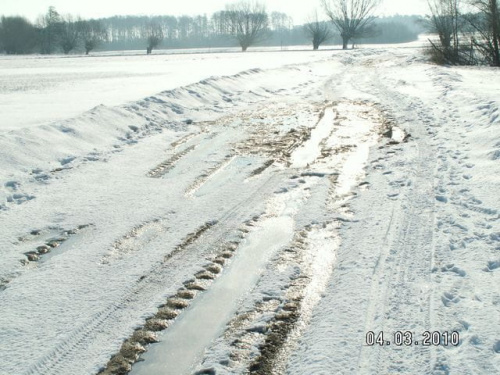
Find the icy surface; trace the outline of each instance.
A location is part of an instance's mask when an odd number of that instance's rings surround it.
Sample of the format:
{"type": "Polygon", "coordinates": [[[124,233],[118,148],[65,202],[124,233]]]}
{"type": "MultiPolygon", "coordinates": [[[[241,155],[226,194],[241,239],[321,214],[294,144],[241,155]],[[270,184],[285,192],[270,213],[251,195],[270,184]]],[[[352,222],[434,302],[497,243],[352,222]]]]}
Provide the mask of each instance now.
{"type": "Polygon", "coordinates": [[[311,133],[310,139],[306,141],[304,145],[297,149],[292,156],[292,167],[297,168],[304,168],[317,159],[321,153],[320,142],[326,138],[331,132],[333,127],[333,123],[335,119],[335,114],[331,108],[327,108],[322,118],[315,128],[311,133]]]}
{"type": "Polygon", "coordinates": [[[240,253],[233,263],[208,292],[192,305],[164,334],[159,337],[160,343],[154,346],[144,356],[145,361],[137,364],[131,374],[139,375],[170,374],[174,375],[191,374],[195,365],[201,360],[206,347],[220,335],[234,312],[261,274],[262,269],[279,247],[285,246],[291,239],[293,232],[293,220],[289,217],[284,216],[277,218],[271,218],[261,223],[262,228],[252,233],[241,246],[240,253]]]}

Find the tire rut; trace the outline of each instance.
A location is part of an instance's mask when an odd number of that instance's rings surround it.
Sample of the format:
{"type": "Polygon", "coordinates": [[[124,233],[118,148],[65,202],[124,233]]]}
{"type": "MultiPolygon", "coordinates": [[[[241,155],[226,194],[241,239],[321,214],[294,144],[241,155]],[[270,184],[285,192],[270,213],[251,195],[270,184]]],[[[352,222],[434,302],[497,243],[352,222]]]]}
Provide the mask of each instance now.
{"type": "Polygon", "coordinates": [[[95,339],[99,332],[108,331],[114,326],[113,322],[118,321],[128,315],[126,307],[140,311],[143,304],[143,300],[151,298],[172,283],[171,275],[166,271],[173,266],[172,262],[178,259],[181,263],[186,260],[184,254],[192,254],[185,251],[196,245],[197,250],[195,258],[199,258],[200,253],[209,253],[227,237],[232,228],[236,228],[255,214],[254,210],[258,202],[264,201],[263,197],[270,195],[275,190],[276,186],[284,177],[280,173],[266,178],[260,186],[245,199],[229,209],[218,219],[217,224],[210,224],[210,231],[206,227],[207,223],[203,224],[192,236],[188,235],[183,242],[189,246],[175,248],[172,256],[166,255],[165,259],[151,270],[148,274],[140,278],[133,287],[126,291],[120,302],[107,306],[73,331],[69,337],[59,343],[57,347],[41,358],[23,374],[65,374],[63,358],[75,356],[90,345],[95,339]]]}

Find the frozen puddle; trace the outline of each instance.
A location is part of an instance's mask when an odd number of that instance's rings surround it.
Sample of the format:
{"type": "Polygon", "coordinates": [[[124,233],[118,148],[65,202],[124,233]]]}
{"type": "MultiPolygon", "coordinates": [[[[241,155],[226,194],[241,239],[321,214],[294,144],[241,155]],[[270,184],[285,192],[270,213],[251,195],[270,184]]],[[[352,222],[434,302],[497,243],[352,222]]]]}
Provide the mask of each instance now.
{"type": "Polygon", "coordinates": [[[215,282],[209,290],[201,295],[159,338],[160,342],[151,346],[142,357],[144,361],[137,363],[131,372],[132,375],[175,375],[190,374],[198,363],[202,360],[205,349],[221,334],[237,309],[241,301],[256,283],[263,269],[274,253],[281,247],[289,243],[293,236],[293,219],[285,216],[276,218],[269,218],[262,222],[259,229],[250,233],[239,249],[232,263],[215,282]]]}
{"type": "Polygon", "coordinates": [[[315,129],[312,130],[310,139],[301,147],[294,152],[292,156],[292,168],[303,168],[314,162],[321,154],[321,149],[320,145],[322,141],[330,135],[333,129],[334,121],[336,117],[336,113],[334,112],[332,107],[326,107],[324,115],[317,125],[315,129]]]}
{"type": "Polygon", "coordinates": [[[348,147],[349,151],[344,153],[340,170],[340,174],[336,186],[336,194],[341,197],[348,195],[359,182],[365,174],[365,166],[369,156],[370,148],[378,143],[378,136],[377,129],[381,122],[378,116],[378,112],[371,106],[366,104],[343,102],[337,106],[338,111],[345,117],[340,123],[339,129],[337,130],[335,139],[332,139],[333,144],[327,143],[327,147],[338,147],[336,148],[348,147]]]}

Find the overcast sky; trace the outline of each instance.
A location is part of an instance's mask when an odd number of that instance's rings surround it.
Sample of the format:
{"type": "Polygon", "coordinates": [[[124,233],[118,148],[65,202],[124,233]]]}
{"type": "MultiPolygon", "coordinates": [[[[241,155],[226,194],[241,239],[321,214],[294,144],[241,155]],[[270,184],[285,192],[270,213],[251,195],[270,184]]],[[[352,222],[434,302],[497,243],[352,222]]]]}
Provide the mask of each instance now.
{"type": "MultiPolygon", "coordinates": [[[[38,15],[45,13],[48,7],[52,5],[62,14],[69,13],[87,18],[97,18],[115,15],[130,15],[134,14],[149,15],[159,14],[164,15],[190,15],[205,14],[209,15],[216,11],[224,9],[224,5],[232,1],[226,0],[0,0],[0,15],[22,15],[34,21],[38,15]]],[[[316,8],[320,9],[320,0],[260,0],[267,5],[267,11],[278,11],[286,13],[293,17],[295,23],[302,23],[316,8]]],[[[403,14],[425,14],[427,10],[426,0],[382,0],[382,4],[378,13],[382,15],[403,14]]]]}

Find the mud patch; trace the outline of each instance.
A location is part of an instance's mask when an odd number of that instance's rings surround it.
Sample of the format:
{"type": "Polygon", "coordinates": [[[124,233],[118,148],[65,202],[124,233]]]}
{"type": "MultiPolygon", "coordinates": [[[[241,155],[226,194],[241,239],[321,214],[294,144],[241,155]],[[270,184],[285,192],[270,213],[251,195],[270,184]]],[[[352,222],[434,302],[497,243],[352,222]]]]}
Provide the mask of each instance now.
{"type": "Polygon", "coordinates": [[[240,154],[254,155],[258,155],[274,159],[283,163],[288,166],[292,164],[290,160],[293,151],[310,138],[311,132],[311,128],[305,127],[301,127],[297,129],[291,129],[285,134],[281,136],[259,133],[254,134],[242,142],[236,145],[236,149],[240,154]]]}
{"type": "MultiPolygon", "coordinates": [[[[49,261],[51,256],[64,252],[66,250],[59,247],[75,235],[89,227],[93,226],[93,224],[85,224],[72,229],[65,230],[58,227],[49,227],[41,229],[33,229],[29,233],[18,238],[18,242],[14,242],[14,245],[22,245],[24,247],[32,248],[32,250],[24,252],[24,257],[19,260],[21,265],[21,270],[27,271],[35,267],[40,263],[49,261]]],[[[0,276],[0,292],[8,288],[10,282],[21,274],[19,271],[6,274],[0,276]]]]}
{"type": "Polygon", "coordinates": [[[250,112],[243,112],[238,114],[238,120],[231,118],[224,119],[224,124],[235,124],[239,122],[249,133],[248,138],[235,144],[234,148],[237,153],[247,155],[258,155],[289,165],[292,152],[304,142],[309,139],[312,130],[323,115],[324,105],[313,103],[292,106],[284,104],[270,103],[262,108],[258,108],[250,112]]]}
{"type": "Polygon", "coordinates": [[[411,138],[411,134],[407,132],[398,125],[394,117],[388,110],[384,109],[379,109],[382,122],[379,132],[380,135],[388,139],[387,144],[390,145],[395,145],[408,142],[411,138]]]}
{"type": "Polygon", "coordinates": [[[287,340],[288,336],[299,320],[300,314],[300,298],[295,300],[290,300],[281,308],[272,321],[267,327],[266,331],[268,331],[264,344],[260,346],[260,354],[252,363],[248,369],[250,374],[266,375],[274,372],[275,363],[283,345],[287,340]]]}

